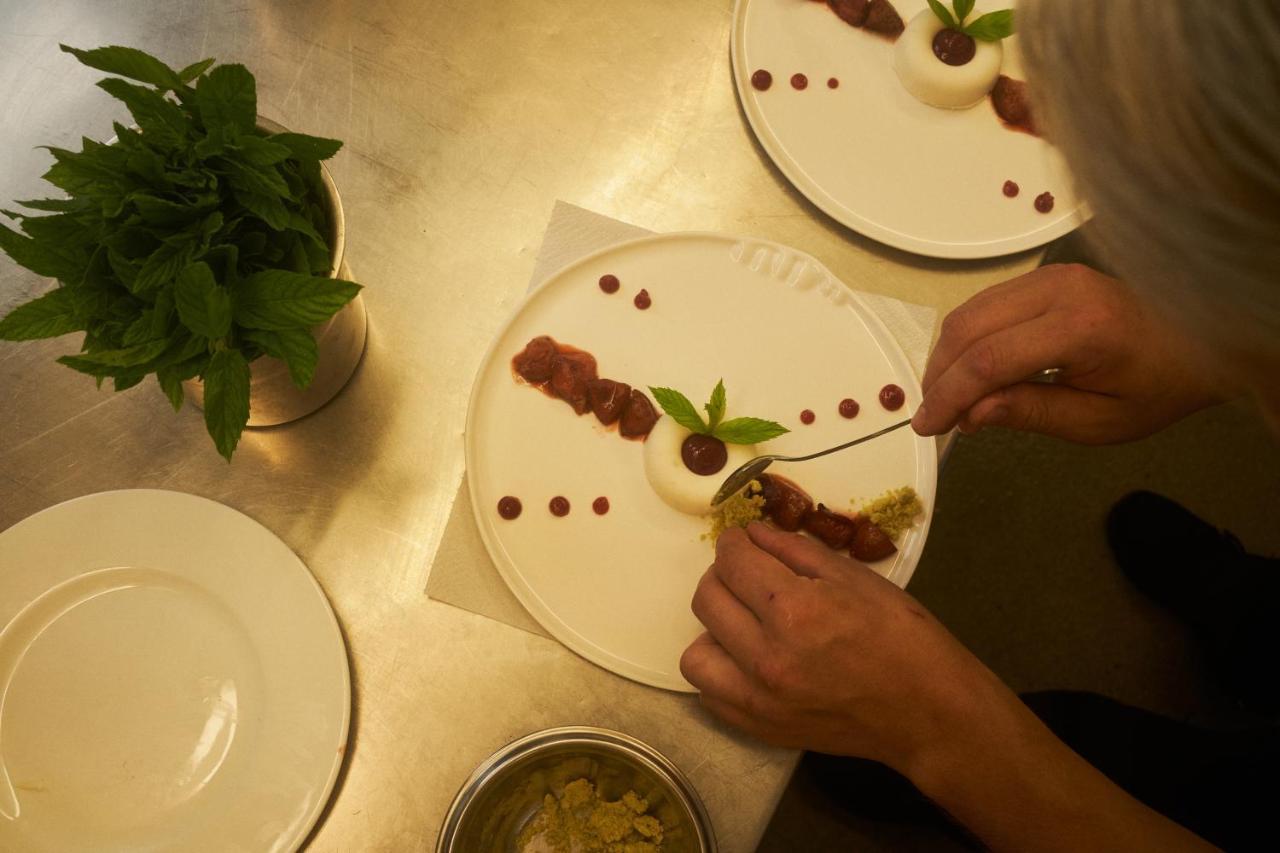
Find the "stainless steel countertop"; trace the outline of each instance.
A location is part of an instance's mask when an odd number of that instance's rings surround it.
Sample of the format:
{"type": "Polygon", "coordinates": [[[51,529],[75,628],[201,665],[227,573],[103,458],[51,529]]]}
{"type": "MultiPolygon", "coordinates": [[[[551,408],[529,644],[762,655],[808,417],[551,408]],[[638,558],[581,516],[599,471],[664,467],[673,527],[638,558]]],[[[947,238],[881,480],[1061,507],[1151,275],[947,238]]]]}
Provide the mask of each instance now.
{"type": "MultiPolygon", "coordinates": [[[[56,50],[60,40],[83,48],[115,43],[144,47],[177,66],[207,56],[246,63],[258,76],[259,112],[293,128],[347,141],[331,167],[346,206],[349,264],[365,290],[370,319],[369,349],[351,385],[327,408],[293,425],[247,433],[230,467],[216,455],[193,408],[174,416],[152,380],[117,396],[52,360],[78,347],[78,340],[0,345],[0,529],[61,500],[113,488],[158,487],[201,494],[240,509],[278,533],[318,575],[346,632],[356,690],[349,762],[311,850],[418,850],[431,844],[454,791],[482,758],[519,735],[551,725],[586,724],[617,728],[654,744],[689,774],[707,803],[726,852],[752,850],[794,765],[794,755],[753,745],[708,720],[694,699],[637,686],[595,668],[552,642],[425,598],[423,588],[463,467],[461,435],[471,380],[488,340],[522,296],[552,203],[559,198],[655,230],[722,230],[774,239],[812,254],[853,286],[948,310],[982,287],[1031,268],[1033,254],[985,263],[935,262],[881,247],[826,218],[789,187],[756,146],[735,102],[728,56],[731,0],[658,0],[646,3],[540,0],[490,4],[437,0],[152,0],[0,0],[0,204],[45,194],[46,144],[75,147],[81,134],[104,138],[124,111],[92,84],[100,75],[56,50]]],[[[49,285],[0,257],[0,313],[49,285]]]]}

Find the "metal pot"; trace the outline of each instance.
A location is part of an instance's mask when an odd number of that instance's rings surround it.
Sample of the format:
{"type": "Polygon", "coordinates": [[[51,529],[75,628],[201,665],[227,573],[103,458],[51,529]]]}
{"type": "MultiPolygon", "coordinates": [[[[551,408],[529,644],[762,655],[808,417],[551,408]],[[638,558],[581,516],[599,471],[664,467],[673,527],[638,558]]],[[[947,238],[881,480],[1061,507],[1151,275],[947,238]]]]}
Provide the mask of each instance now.
{"type": "Polygon", "coordinates": [[[615,800],[631,789],[650,802],[649,813],[659,818],[664,826],[663,853],[714,853],[718,850],[709,816],[689,781],[668,759],[638,739],[613,731],[588,726],[550,729],[530,734],[504,747],[480,765],[462,787],[446,815],[436,847],[437,853],[491,853],[495,851],[514,851],[517,837],[543,805],[543,797],[573,780],[585,778],[595,784],[605,798],[615,800]]]}
{"type": "MultiPolygon", "coordinates": [[[[282,360],[264,355],[250,363],[250,412],[247,426],[251,428],[277,425],[298,419],[318,409],[335,396],[350,379],[362,356],[366,340],[367,320],[362,295],[358,295],[325,323],[312,328],[320,353],[312,383],[305,389],[296,388],[290,377],[287,366],[282,360]]],[[[328,169],[321,162],[320,170],[324,193],[324,203],[330,226],[328,237],[331,250],[329,277],[349,278],[350,273],[344,259],[345,239],[344,215],[340,197],[328,169]]],[[[203,384],[197,378],[184,383],[184,392],[198,408],[203,408],[203,384]]],[[[283,132],[288,128],[259,115],[258,128],[272,133],[283,132]]]]}

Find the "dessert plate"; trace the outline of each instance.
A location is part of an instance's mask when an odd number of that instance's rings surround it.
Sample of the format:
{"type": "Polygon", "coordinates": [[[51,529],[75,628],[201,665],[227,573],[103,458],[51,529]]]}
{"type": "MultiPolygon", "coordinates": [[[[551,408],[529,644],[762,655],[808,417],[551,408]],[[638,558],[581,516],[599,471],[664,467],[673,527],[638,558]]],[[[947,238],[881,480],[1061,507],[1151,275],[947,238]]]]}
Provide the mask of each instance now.
{"type": "Polygon", "coordinates": [[[32,851],[105,850],[293,850],[303,842],[329,797],[345,751],[350,708],[349,675],[343,640],[326,597],[301,561],[273,533],[235,510],[193,495],[154,490],[127,490],[90,495],[45,509],[0,534],[0,849],[32,851]]]}
{"type": "MultiPolygon", "coordinates": [[[[956,259],[993,257],[1037,247],[1073,230],[1088,217],[1075,195],[1064,162],[1052,146],[1033,135],[1004,128],[987,99],[966,110],[939,109],[919,102],[902,87],[892,66],[893,43],[843,22],[823,3],[806,0],[737,0],[731,36],[732,72],[739,98],[751,127],[764,150],[787,179],[813,203],[842,224],[887,245],[922,255],[956,259]],[[774,80],[767,92],[754,89],[750,78],[757,69],[769,70],[774,80]],[[1034,198],[1047,190],[1056,198],[1053,210],[1046,215],[1035,210],[1034,198]],[[798,91],[788,82],[796,72],[807,76],[808,88],[798,91]],[[1021,188],[1016,198],[1006,198],[1001,190],[1008,179],[1021,188]],[[830,77],[839,81],[838,88],[828,88],[830,77]]],[[[1003,73],[1022,80],[1015,36],[1005,41],[1003,73]]],[[[927,7],[925,0],[893,0],[905,22],[927,7]]],[[[1014,4],[1006,0],[986,8],[1005,8],[1014,4]]]]}
{"type": "MultiPolygon", "coordinates": [[[[751,416],[777,420],[793,432],[758,447],[786,454],[826,447],[899,421],[920,399],[919,385],[898,343],[859,298],[814,259],[777,244],[713,234],[688,233],[648,237],[614,246],[569,265],[533,290],[495,339],[478,372],[470,403],[465,439],[469,490],[478,527],[490,556],[513,593],[548,632],[581,656],[630,679],[672,690],[692,690],[677,668],[681,652],[703,630],[689,609],[696,583],[713,558],[706,519],[680,513],[662,501],[646,481],[642,446],[514,378],[510,361],[530,339],[544,334],[595,354],[600,374],[638,387],[665,386],[684,391],[700,405],[721,377],[728,391],[728,417],[751,416]],[[877,401],[878,391],[889,382],[906,390],[906,408],[888,412],[877,401]],[[523,513],[510,522],[499,515],[496,505],[506,495],[522,501],[523,513]],[[838,404],[847,396],[860,401],[862,411],[851,421],[838,415],[838,404]],[[556,518],[547,506],[556,495],[569,499],[570,514],[556,518]],[[608,273],[621,279],[620,292],[602,293],[597,280],[608,273]],[[643,287],[653,298],[649,310],[637,310],[632,299],[643,287]],[[603,495],[611,505],[606,515],[593,513],[593,501],[603,495]],[[798,415],[807,408],[818,415],[813,425],[802,426],[798,415]]],[[[777,467],[821,501],[838,509],[902,485],[913,485],[931,510],[936,484],[935,443],[903,429],[862,448],[810,463],[777,467]]],[[[928,515],[903,538],[897,556],[874,567],[904,587],[921,553],[929,523],[928,515]]]]}

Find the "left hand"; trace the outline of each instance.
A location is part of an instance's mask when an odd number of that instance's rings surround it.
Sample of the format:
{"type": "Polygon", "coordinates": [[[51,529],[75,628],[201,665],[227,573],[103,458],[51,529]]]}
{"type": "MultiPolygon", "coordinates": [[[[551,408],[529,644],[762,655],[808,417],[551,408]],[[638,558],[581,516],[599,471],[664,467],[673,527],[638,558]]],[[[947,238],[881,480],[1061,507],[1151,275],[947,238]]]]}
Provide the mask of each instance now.
{"type": "Polygon", "coordinates": [[[708,630],[684,652],[680,668],[686,679],[701,691],[704,706],[725,721],[770,744],[876,759],[909,776],[950,739],[975,735],[974,728],[1017,698],[910,596],[870,569],[807,538],[754,523],[747,530],[729,529],[718,539],[715,561],[700,582],[691,607],[708,630]]]}

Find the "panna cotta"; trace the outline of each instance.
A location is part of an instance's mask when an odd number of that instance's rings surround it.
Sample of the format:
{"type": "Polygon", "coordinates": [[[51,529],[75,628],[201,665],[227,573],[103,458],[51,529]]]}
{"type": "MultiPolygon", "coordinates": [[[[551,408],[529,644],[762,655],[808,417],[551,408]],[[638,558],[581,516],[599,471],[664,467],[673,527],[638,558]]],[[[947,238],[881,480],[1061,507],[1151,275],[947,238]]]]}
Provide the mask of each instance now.
{"type": "Polygon", "coordinates": [[[901,83],[914,97],[931,106],[950,109],[965,109],[983,100],[995,84],[1000,72],[1003,59],[1002,42],[977,40],[951,29],[930,10],[926,8],[911,20],[895,44],[893,64],[901,83]]]}
{"type": "Polygon", "coordinates": [[[650,485],[663,501],[680,512],[698,516],[709,515],[712,509],[711,501],[723,481],[735,470],[756,456],[754,445],[724,444],[725,461],[713,474],[696,474],[689,466],[691,454],[686,450],[686,441],[695,434],[668,416],[659,418],[651,430],[643,446],[645,472],[650,485]]]}

